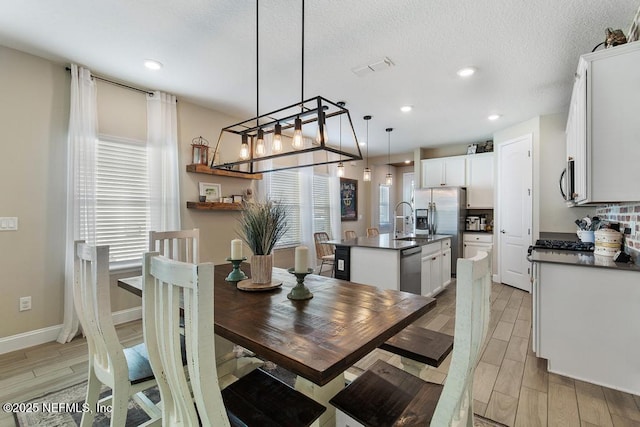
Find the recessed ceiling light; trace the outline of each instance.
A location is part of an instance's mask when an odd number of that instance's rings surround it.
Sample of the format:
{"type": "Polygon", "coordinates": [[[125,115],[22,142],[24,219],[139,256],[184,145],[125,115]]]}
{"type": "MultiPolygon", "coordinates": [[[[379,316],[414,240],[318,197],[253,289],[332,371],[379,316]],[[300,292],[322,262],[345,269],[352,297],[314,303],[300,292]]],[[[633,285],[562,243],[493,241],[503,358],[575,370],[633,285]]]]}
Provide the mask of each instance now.
{"type": "Polygon", "coordinates": [[[144,62],[145,67],[151,70],[158,70],[162,68],[163,66],[163,64],[157,61],[148,59],[144,62]]]}
{"type": "Polygon", "coordinates": [[[493,114],[488,116],[488,120],[494,121],[500,118],[502,116],[498,114],[493,114]]]}
{"type": "Polygon", "coordinates": [[[411,111],[413,107],[410,105],[405,105],[400,108],[402,112],[409,112],[411,111]]]}
{"type": "Polygon", "coordinates": [[[473,75],[476,71],[476,69],[472,67],[466,67],[457,71],[457,75],[461,77],[468,77],[473,75]]]}
{"type": "Polygon", "coordinates": [[[405,160],[404,163],[406,164],[410,164],[411,162],[411,160],[405,160]]]}

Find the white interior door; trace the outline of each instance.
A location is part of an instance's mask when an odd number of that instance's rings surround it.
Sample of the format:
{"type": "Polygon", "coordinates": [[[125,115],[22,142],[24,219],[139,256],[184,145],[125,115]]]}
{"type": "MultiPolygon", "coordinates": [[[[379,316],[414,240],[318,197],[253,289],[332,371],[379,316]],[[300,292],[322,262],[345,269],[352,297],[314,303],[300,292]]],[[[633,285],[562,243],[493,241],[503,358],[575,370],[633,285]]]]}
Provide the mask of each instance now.
{"type": "Polygon", "coordinates": [[[500,279],[502,283],[531,292],[530,273],[529,269],[530,265],[526,258],[528,246],[531,245],[532,215],[532,135],[530,134],[506,142],[498,146],[498,196],[499,244],[498,263],[500,267],[500,279]]]}

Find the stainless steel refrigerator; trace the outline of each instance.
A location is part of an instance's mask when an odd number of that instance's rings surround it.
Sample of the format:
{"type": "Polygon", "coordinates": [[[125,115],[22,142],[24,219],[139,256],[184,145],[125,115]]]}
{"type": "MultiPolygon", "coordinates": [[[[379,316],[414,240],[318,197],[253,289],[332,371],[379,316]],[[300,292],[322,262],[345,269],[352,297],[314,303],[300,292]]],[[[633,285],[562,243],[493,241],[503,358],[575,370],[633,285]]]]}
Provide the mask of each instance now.
{"type": "MultiPolygon", "coordinates": [[[[428,234],[451,235],[452,239],[451,246],[451,263],[452,261],[451,272],[455,275],[456,271],[457,259],[463,255],[463,235],[465,220],[467,214],[466,205],[466,188],[462,187],[434,187],[428,188],[416,189],[414,199],[414,212],[421,211],[423,216],[426,209],[428,226],[426,230],[424,228],[419,231],[416,227],[416,233],[428,234]]],[[[416,217],[416,225],[418,220],[416,217]]]]}

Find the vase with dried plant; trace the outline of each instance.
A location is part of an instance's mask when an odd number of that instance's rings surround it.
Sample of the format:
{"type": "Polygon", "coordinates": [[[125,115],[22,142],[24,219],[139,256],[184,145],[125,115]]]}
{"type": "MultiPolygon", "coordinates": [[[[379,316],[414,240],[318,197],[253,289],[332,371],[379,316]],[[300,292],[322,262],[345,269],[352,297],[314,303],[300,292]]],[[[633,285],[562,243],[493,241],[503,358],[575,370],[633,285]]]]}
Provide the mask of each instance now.
{"type": "Polygon", "coordinates": [[[243,210],[239,220],[240,224],[239,235],[252,251],[251,262],[252,284],[263,285],[267,287],[271,284],[273,260],[273,248],[288,230],[287,218],[289,209],[284,205],[272,200],[268,199],[262,202],[245,202],[243,210]]]}

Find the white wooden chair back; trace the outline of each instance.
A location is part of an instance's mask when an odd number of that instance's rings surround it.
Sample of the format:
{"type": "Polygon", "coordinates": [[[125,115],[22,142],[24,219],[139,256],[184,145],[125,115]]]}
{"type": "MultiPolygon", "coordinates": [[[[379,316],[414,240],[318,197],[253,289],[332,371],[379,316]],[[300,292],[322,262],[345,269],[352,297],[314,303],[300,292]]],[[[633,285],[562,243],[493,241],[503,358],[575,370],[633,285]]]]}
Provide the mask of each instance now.
{"type": "Polygon", "coordinates": [[[161,255],[173,260],[197,264],[199,261],[199,229],[193,229],[191,230],[163,231],[164,232],[154,231],[149,231],[149,251],[153,252],[157,252],[161,255]]]}
{"type": "Polygon", "coordinates": [[[214,323],[214,267],[212,263],[194,264],[176,261],[152,252],[145,254],[143,266],[143,328],[151,365],[157,380],[163,404],[163,425],[176,426],[198,426],[200,421],[202,426],[230,426],[218,384],[215,354],[214,334],[211,328],[214,323]],[[180,290],[184,298],[185,337],[191,391],[184,371],[181,354],[179,321],[180,315],[180,290]]]}
{"type": "Polygon", "coordinates": [[[74,302],[78,316],[88,343],[90,364],[93,364],[96,374],[101,381],[113,388],[117,378],[128,379],[128,368],[124,353],[113,324],[110,299],[109,260],[109,246],[90,246],[81,241],[75,241],[74,279],[74,302]]]}
{"type": "Polygon", "coordinates": [[[109,254],[109,246],[91,246],[76,240],[75,245],[73,294],[76,311],[88,343],[89,355],[86,402],[91,410],[83,412],[80,427],[88,427],[92,425],[95,417],[98,403],[111,406],[111,426],[121,426],[125,424],[130,396],[151,418],[145,425],[160,425],[160,412],[156,405],[141,392],[157,384],[143,355],[146,351],[143,343],[130,348],[124,348],[120,342],[113,324],[110,299],[109,254]],[[111,394],[101,399],[100,394],[103,383],[111,389],[111,394]],[[132,366],[127,362],[130,357],[132,366]]]}
{"type": "Polygon", "coordinates": [[[456,305],[454,344],[451,363],[441,396],[436,407],[431,423],[432,426],[473,426],[473,382],[474,374],[483,343],[487,333],[490,315],[490,303],[492,260],[490,251],[479,251],[475,257],[468,259],[459,258],[457,262],[456,305]]]}

